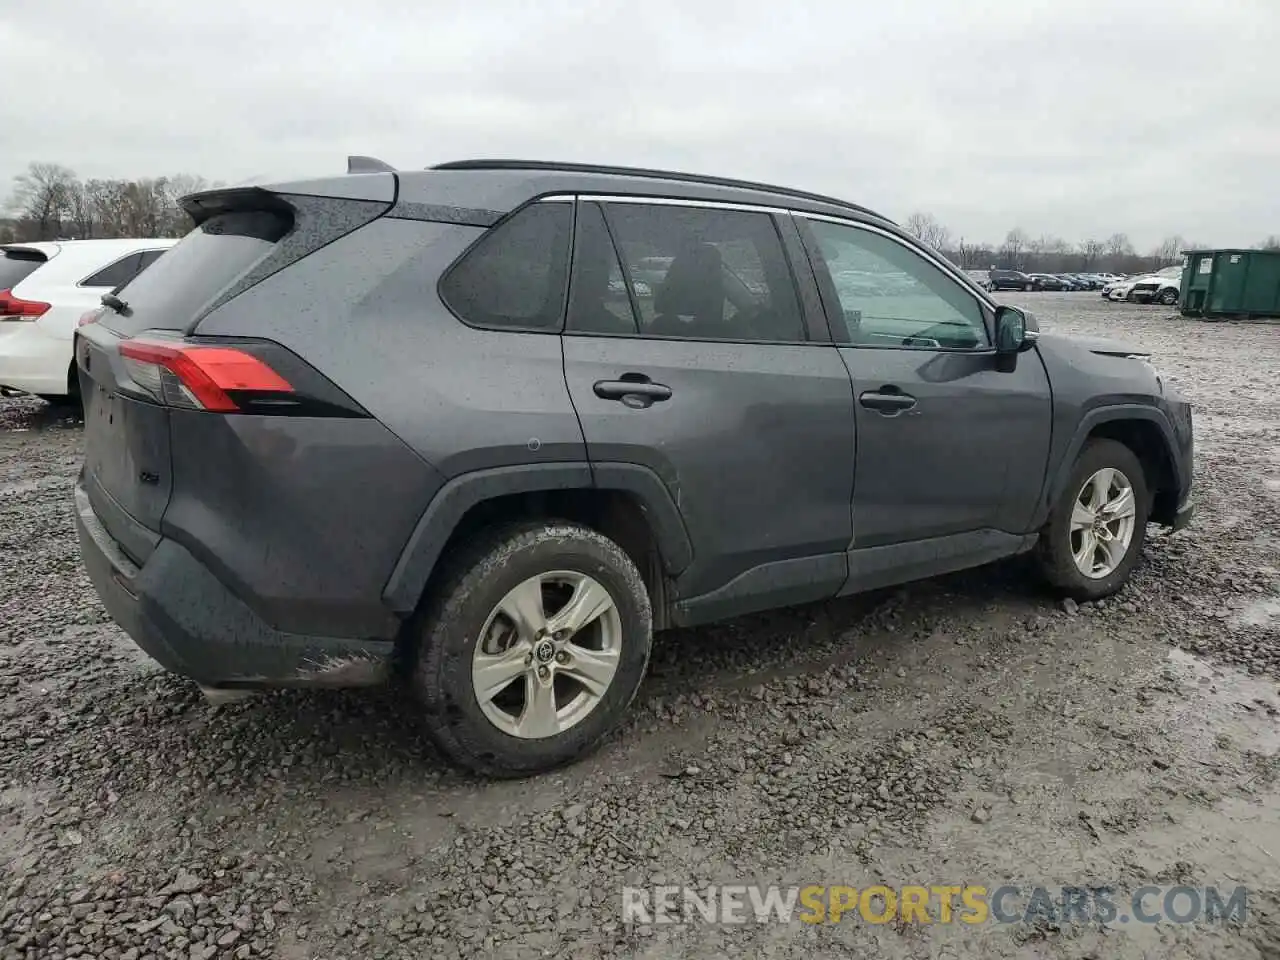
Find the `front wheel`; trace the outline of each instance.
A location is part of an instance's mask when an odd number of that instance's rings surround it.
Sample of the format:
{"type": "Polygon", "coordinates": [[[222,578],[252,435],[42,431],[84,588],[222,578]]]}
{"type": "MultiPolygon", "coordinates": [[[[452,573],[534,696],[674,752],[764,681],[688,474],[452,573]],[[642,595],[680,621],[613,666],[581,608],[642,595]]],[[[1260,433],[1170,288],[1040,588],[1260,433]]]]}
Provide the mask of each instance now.
{"type": "Polygon", "coordinates": [[[507,528],[485,535],[455,559],[452,572],[433,598],[421,629],[411,683],[428,716],[430,736],[453,762],[488,777],[519,777],[543,772],[583,757],[617,724],[634,698],[646,670],[651,646],[652,616],[647,590],[635,564],[617,544],[595,531],[577,524],[551,521],[507,528]]]}
{"type": "Polygon", "coordinates": [[[1047,580],[1064,594],[1077,600],[1096,600],[1114,594],[1125,584],[1141,554],[1149,511],[1149,493],[1141,463],[1129,448],[1114,440],[1090,440],[1077,459],[1066,487],[1041,534],[1038,552],[1040,566],[1047,580]]]}
{"type": "Polygon", "coordinates": [[[1179,291],[1171,289],[1162,292],[1159,297],[1159,303],[1166,306],[1172,306],[1177,304],[1179,299],[1179,291]]]}
{"type": "Polygon", "coordinates": [[[1023,288],[1024,292],[1031,292],[1034,288],[1034,284],[1025,284],[1023,288]]]}

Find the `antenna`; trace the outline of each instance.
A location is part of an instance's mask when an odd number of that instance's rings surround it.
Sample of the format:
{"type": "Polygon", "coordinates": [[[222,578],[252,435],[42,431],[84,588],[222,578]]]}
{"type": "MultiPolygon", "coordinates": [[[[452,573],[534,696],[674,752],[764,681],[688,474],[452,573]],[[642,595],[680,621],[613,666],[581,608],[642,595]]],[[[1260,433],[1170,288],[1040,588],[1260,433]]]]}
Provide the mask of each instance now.
{"type": "Polygon", "coordinates": [[[395,168],[381,160],[367,156],[349,156],[347,163],[347,174],[390,172],[395,172],[395,168]]]}

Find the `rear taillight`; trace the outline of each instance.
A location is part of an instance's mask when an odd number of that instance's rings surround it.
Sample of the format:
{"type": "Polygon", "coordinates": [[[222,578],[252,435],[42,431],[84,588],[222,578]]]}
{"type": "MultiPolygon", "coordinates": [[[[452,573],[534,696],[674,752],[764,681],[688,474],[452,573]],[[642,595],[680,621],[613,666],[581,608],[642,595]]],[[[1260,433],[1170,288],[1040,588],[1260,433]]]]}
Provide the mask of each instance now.
{"type": "Polygon", "coordinates": [[[50,304],[43,302],[22,299],[15,297],[10,290],[0,290],[0,320],[34,321],[50,309],[50,304]]]}
{"type": "Polygon", "coordinates": [[[246,350],[231,346],[165,342],[140,338],[121,342],[118,349],[129,377],[156,400],[170,406],[227,413],[239,412],[245,409],[242,399],[252,398],[257,401],[290,397],[295,387],[266,363],[246,350]]]}
{"type": "Polygon", "coordinates": [[[78,319],[77,326],[81,327],[98,321],[102,314],[104,308],[97,308],[86,312],[78,319]]]}

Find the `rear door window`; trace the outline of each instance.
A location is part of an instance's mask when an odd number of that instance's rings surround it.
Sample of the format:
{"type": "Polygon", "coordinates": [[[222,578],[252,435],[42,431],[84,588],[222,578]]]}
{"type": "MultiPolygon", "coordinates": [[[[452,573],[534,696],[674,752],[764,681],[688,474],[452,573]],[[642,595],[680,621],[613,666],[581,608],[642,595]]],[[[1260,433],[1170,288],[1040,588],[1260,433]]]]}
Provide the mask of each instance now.
{"type": "Polygon", "coordinates": [[[563,322],[573,210],[569,201],[540,201],[527,207],[489,231],[443,276],[438,291],[446,304],[462,321],[475,326],[540,331],[559,330],[563,322]]]}
{"type": "Polygon", "coordinates": [[[632,291],[629,295],[619,258],[611,239],[600,207],[597,203],[585,202],[580,206],[575,234],[575,249],[567,324],[567,331],[586,333],[607,333],[636,336],[640,333],[633,303],[641,298],[652,298],[652,288],[649,281],[632,277],[632,291]]]}
{"type": "MultiPolygon", "coordinates": [[[[772,216],[766,213],[670,204],[606,202],[603,206],[610,234],[620,255],[625,281],[610,275],[593,277],[598,288],[591,296],[602,299],[611,313],[620,311],[624,295],[631,303],[640,336],[756,342],[799,342],[806,338],[798,297],[782,243],[772,216]]],[[[589,291],[575,290],[575,307],[579,307],[589,291]]]]}
{"type": "Polygon", "coordinates": [[[0,290],[11,290],[47,261],[45,255],[34,251],[20,250],[5,250],[0,258],[0,290]]]}
{"type": "Polygon", "coordinates": [[[128,283],[138,272],[141,262],[141,254],[135,253],[121,258],[81,281],[80,286],[85,287],[97,287],[109,289],[114,289],[128,283]]]}

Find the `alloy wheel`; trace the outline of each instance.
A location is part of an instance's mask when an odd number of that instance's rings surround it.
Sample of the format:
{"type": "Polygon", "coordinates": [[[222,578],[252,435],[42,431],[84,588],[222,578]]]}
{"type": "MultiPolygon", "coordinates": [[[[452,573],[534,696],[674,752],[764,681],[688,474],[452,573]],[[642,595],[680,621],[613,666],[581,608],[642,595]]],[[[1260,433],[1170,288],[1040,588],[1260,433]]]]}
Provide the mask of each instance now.
{"type": "Polygon", "coordinates": [[[520,739],[542,739],[560,734],[582,721],[602,702],[619,667],[622,642],[621,616],[610,592],[594,578],[575,571],[551,571],[530,577],[508,592],[490,613],[480,633],[471,664],[474,695],[486,718],[501,731],[520,739]]]}
{"type": "Polygon", "coordinates": [[[1096,472],[1086,481],[1074,500],[1070,524],[1070,549],[1078,571],[1092,579],[1102,579],[1117,570],[1128,553],[1136,525],[1136,507],[1132,484],[1122,471],[1108,467],[1096,472]]]}

